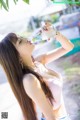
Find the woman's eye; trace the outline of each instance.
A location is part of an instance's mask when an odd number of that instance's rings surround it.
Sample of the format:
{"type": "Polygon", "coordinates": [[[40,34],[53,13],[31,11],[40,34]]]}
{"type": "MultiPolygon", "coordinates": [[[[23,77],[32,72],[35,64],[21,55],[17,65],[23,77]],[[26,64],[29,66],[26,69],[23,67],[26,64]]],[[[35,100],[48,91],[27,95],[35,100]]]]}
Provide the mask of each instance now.
{"type": "Polygon", "coordinates": [[[19,42],[19,45],[22,41],[21,39],[19,42]]]}

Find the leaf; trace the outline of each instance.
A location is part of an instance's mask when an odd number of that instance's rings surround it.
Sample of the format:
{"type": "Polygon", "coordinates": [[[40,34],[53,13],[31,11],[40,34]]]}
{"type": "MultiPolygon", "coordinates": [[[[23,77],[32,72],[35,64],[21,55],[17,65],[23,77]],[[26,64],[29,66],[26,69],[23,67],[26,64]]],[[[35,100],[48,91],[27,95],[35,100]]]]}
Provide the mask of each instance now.
{"type": "Polygon", "coordinates": [[[10,1],[6,0],[6,4],[9,9],[9,2],[10,1]]]}
{"type": "Polygon", "coordinates": [[[0,1],[0,7],[2,10],[2,5],[0,1]]]}
{"type": "Polygon", "coordinates": [[[6,4],[3,0],[1,0],[1,3],[4,8],[4,9],[8,11],[8,8],[6,4]]]}
{"type": "Polygon", "coordinates": [[[22,0],[25,2],[29,4],[29,0],[22,0]]]}
{"type": "Polygon", "coordinates": [[[17,0],[14,0],[15,5],[17,2],[17,0]]]}

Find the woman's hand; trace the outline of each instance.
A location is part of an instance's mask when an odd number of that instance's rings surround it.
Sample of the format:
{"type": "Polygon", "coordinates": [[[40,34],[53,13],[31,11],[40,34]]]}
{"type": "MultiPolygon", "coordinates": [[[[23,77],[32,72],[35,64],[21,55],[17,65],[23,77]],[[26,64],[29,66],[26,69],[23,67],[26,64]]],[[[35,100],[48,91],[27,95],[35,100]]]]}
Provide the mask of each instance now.
{"type": "Polygon", "coordinates": [[[42,28],[42,36],[46,36],[48,39],[49,40],[51,39],[49,38],[55,37],[56,32],[56,28],[55,30],[53,26],[52,28],[52,24],[49,22],[45,22],[45,24],[42,28]]]}

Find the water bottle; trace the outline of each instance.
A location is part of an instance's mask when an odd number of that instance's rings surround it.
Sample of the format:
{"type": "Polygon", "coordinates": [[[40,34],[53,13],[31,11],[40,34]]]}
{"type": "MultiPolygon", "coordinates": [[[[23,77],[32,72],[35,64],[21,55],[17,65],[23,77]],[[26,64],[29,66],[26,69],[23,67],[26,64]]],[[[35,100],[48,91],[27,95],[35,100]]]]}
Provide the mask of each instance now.
{"type": "Polygon", "coordinates": [[[42,28],[40,28],[33,33],[30,37],[31,40],[33,44],[38,44],[42,42],[46,42],[50,40],[52,37],[54,40],[54,37],[56,33],[57,30],[53,27],[51,23],[46,23],[42,22],[41,27],[42,28]],[[47,27],[44,26],[47,25],[47,27]],[[48,26],[48,30],[47,28],[48,26]]]}

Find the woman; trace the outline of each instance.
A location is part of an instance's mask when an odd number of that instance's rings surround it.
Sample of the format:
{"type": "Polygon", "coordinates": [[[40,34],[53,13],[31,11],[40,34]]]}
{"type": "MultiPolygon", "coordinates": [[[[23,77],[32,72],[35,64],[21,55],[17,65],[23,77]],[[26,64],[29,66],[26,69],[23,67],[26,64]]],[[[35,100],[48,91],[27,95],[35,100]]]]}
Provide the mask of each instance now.
{"type": "MultiPolygon", "coordinates": [[[[70,120],[70,119],[67,114],[64,104],[62,94],[62,79],[61,75],[53,71],[46,68],[45,65],[46,64],[58,58],[73,49],[73,44],[65,37],[61,34],[58,32],[56,32],[55,37],[62,45],[62,47],[57,49],[56,51],[52,51],[51,53],[47,53],[39,56],[35,58],[32,55],[32,53],[35,47],[36,46],[26,39],[18,36],[14,33],[9,33],[0,43],[0,63],[4,69],[5,72],[7,76],[9,82],[14,94],[18,101],[23,113],[24,119],[25,120],[38,120],[37,111],[36,107],[38,106],[40,109],[44,117],[44,118],[41,119],[52,120],[70,120]]],[[[44,30],[45,31],[46,29],[49,30],[49,28],[48,24],[46,24],[44,30]]]]}

